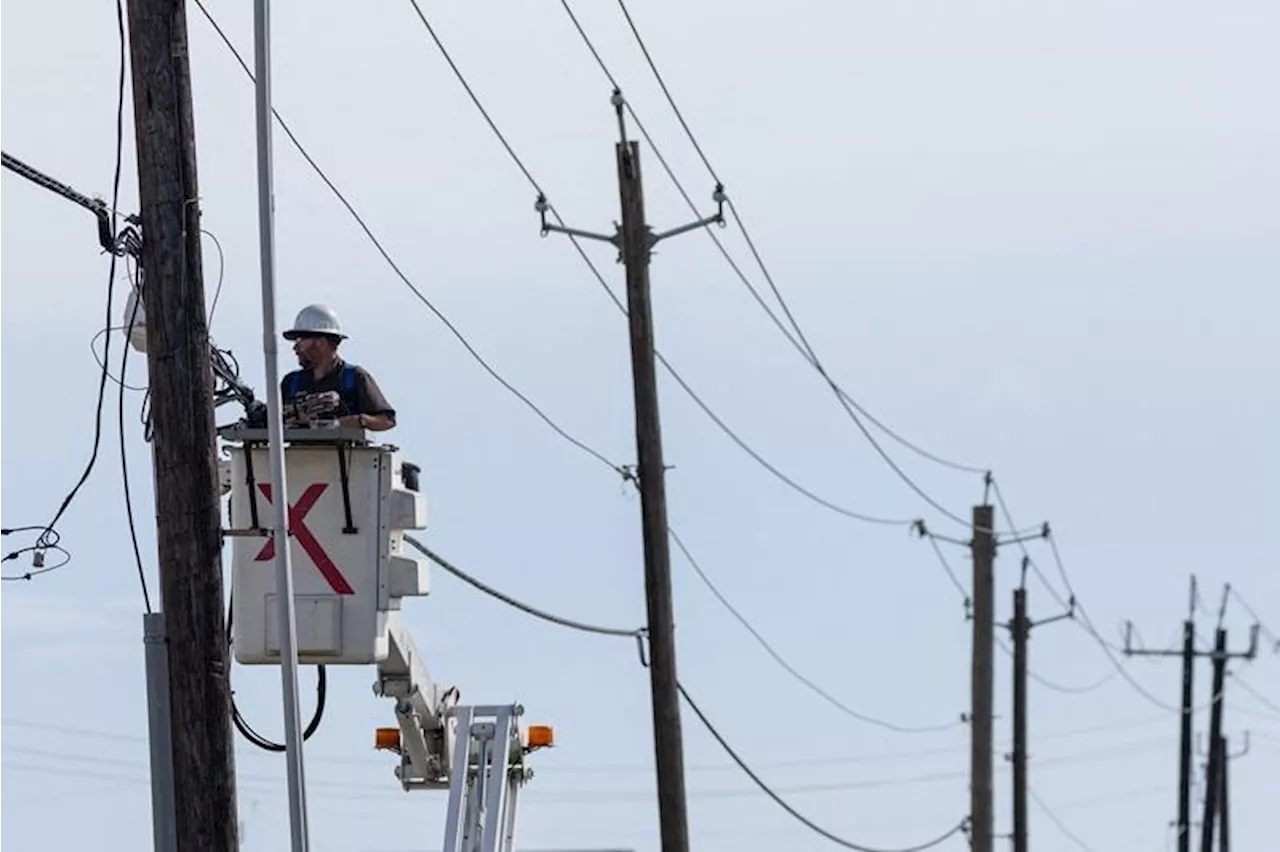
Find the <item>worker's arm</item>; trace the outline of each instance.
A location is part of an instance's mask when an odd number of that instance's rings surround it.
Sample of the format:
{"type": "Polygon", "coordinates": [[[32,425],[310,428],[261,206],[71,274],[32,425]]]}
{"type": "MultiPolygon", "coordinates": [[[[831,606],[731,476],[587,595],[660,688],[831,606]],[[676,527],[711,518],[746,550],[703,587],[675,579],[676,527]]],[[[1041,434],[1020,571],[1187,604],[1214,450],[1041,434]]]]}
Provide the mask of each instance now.
{"type": "MultiPolygon", "coordinates": [[[[363,368],[357,368],[357,386],[360,410],[365,414],[363,427],[372,431],[386,431],[396,426],[396,412],[371,374],[363,368]]],[[[352,425],[359,425],[355,415],[352,419],[352,425]]]]}
{"type": "Polygon", "coordinates": [[[395,424],[391,418],[384,414],[360,414],[340,417],[339,422],[340,426],[350,428],[361,428],[373,431],[383,431],[393,428],[395,424]]]}

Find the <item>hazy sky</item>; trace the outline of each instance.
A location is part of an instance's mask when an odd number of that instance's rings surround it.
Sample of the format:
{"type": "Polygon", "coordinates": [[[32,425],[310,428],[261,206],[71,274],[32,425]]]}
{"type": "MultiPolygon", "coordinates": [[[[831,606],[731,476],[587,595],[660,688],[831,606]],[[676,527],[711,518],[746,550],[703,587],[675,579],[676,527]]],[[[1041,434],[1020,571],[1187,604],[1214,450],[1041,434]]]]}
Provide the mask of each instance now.
{"type": "MultiPolygon", "coordinates": [[[[1279,631],[1277,316],[1280,312],[1280,120],[1273,102],[1280,12],[1263,2],[795,3],[754,8],[722,1],[634,3],[631,9],[690,124],[736,202],[789,304],[833,376],[875,415],[934,453],[994,469],[1020,525],[1052,520],[1072,584],[1109,642],[1131,618],[1150,647],[1176,643],[1193,571],[1212,611],[1227,580],[1279,631]]],[[[465,96],[407,2],[274,4],[275,104],[409,276],[504,376],[572,433],[621,464],[634,457],[627,325],[563,237],[540,238],[532,191],[465,96]]],[[[333,305],[350,331],[347,357],[371,369],[401,414],[393,440],[423,467],[433,547],[507,592],[572,617],[629,627],[644,622],[639,502],[612,473],[568,444],[488,376],[391,271],[326,187],[278,133],[275,155],[281,322],[313,300],[333,305]]],[[[851,707],[902,726],[948,726],[968,707],[969,623],[932,549],[900,527],[868,526],[816,506],[757,465],[661,374],[671,521],[721,591],[793,666],[851,707]]],[[[59,527],[75,561],[35,582],[3,584],[3,838],[21,848],[147,849],[151,835],[139,594],[121,500],[115,393],[109,394],[98,468],[59,527]]],[[[476,702],[522,701],[531,720],[555,724],[559,748],[540,754],[519,815],[518,847],[657,849],[648,680],[631,642],[570,633],[499,605],[437,570],[431,597],[408,602],[408,621],[434,672],[476,702]]],[[[782,671],[676,555],[674,567],[681,679],[724,735],[803,814],[861,845],[908,847],[945,831],[967,810],[967,728],[899,734],[846,717],[782,671]]],[[[651,271],[659,347],[706,402],[772,464],[839,505],[966,535],[897,479],[747,292],[703,233],[662,244],[651,271]]],[[[6,171],[3,178],[3,526],[46,523],[90,453],[98,372],[87,344],[103,323],[106,268],[90,215],[6,171]]],[[[499,127],[573,226],[607,232],[618,215],[609,86],[557,2],[423,4],[499,127]]],[[[1178,721],[1115,675],[1085,694],[1031,684],[1031,786],[1079,842],[1032,805],[1035,850],[1164,851],[1176,802],[1178,721]]],[[[11,4],[3,34],[3,149],[89,194],[111,195],[118,46],[113,2],[11,4]]],[[[225,249],[225,279],[212,330],[262,388],[253,91],[248,80],[193,4],[189,12],[203,223],[225,249]]],[[[331,671],[329,713],[307,750],[316,852],[402,852],[439,848],[444,794],[403,794],[371,734],[394,719],[368,668],[331,671]]],[[[699,852],[834,849],[761,796],[685,710],[691,829],[699,852]]],[[[1260,851],[1280,829],[1273,800],[1280,772],[1280,658],[1268,650],[1229,681],[1226,729],[1237,749],[1251,730],[1251,751],[1231,764],[1235,847],[1260,851]]],[[[708,211],[712,187],[613,3],[574,6],[678,176],[708,211]]],[[[245,850],[284,849],[288,828],[282,758],[241,743],[236,754],[245,850]]],[[[1034,632],[1032,669],[1058,687],[1089,688],[1114,670],[1086,631],[1066,621],[1034,632]]],[[[980,477],[939,467],[886,440],[883,444],[930,495],[961,516],[983,495],[980,477]]],[[[278,672],[237,666],[233,676],[239,705],[264,734],[281,737],[278,672]]],[[[154,587],[150,460],[130,391],[125,421],[143,550],[154,587]]],[[[651,222],[662,230],[690,215],[646,144],[642,153],[651,222]]],[[[1161,702],[1178,700],[1178,662],[1134,660],[1127,671],[1161,702]]],[[[252,54],[252,3],[208,3],[246,57],[252,54]]],[[[998,557],[998,617],[1007,619],[1021,553],[1010,545],[998,557]]],[[[128,96],[121,211],[137,210],[131,100],[128,96]]],[[[1008,659],[997,656],[997,745],[1009,742],[1008,659]]],[[[997,759],[997,832],[1010,831],[1008,764],[997,759]]],[[[721,234],[754,283],[765,287],[735,227],[721,234]]],[[[1226,614],[1233,647],[1245,644],[1251,620],[1235,600],[1226,614]]],[[[586,247],[615,288],[622,278],[610,246],[586,247]]],[[[1030,586],[1037,618],[1060,611],[1043,586],[1030,586]]],[[[219,260],[205,240],[206,287],[212,300],[219,260]]],[[[945,555],[967,583],[966,552],[946,545],[945,555]]],[[[112,318],[119,323],[128,283],[120,269],[112,318]]],[[[1030,548],[1062,593],[1048,549],[1030,548]]],[[[1207,699],[1210,666],[1200,664],[1197,701],[1207,699]]],[[[314,695],[312,671],[302,672],[304,711],[314,695]]],[[[143,359],[132,359],[128,381],[145,384],[143,359]]]]}

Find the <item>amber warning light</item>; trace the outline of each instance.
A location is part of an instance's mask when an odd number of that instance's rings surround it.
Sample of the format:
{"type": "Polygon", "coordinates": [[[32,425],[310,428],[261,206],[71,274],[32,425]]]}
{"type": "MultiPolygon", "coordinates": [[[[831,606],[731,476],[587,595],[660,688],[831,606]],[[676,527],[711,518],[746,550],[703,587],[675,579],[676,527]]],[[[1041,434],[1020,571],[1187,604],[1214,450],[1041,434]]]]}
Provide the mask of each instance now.
{"type": "Polygon", "coordinates": [[[400,746],[400,732],[398,728],[379,728],[375,730],[375,742],[374,746],[376,750],[386,750],[399,752],[400,746]]]}
{"type": "Polygon", "coordinates": [[[527,730],[527,746],[531,749],[537,748],[550,747],[554,745],[554,738],[553,727],[546,725],[530,725],[527,730]]]}

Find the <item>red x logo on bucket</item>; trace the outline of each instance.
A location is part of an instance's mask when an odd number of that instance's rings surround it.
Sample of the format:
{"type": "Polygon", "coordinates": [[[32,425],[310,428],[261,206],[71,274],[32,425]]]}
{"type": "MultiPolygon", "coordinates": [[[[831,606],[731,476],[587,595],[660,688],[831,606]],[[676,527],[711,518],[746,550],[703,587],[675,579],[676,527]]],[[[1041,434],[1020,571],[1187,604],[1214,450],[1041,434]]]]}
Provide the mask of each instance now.
{"type": "MultiPolygon", "coordinates": [[[[289,507],[288,516],[289,529],[334,591],[341,595],[352,595],[355,591],[306,525],[305,518],[329,485],[322,482],[308,486],[295,505],[289,507]]],[[[274,539],[270,538],[256,556],[255,561],[265,561],[273,559],[275,554],[274,539]]],[[[271,501],[271,484],[259,482],[258,486],[267,500],[271,501]]]]}

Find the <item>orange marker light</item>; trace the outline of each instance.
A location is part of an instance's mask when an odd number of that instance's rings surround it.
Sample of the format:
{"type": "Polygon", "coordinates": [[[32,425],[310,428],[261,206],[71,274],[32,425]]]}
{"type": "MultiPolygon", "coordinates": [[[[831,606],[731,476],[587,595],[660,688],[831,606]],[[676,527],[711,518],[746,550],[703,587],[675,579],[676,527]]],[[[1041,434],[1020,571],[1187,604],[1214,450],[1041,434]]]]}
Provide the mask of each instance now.
{"type": "Polygon", "coordinates": [[[375,744],[374,746],[376,750],[389,750],[398,751],[400,747],[400,732],[398,728],[379,728],[375,730],[375,744]]]}
{"type": "Polygon", "coordinates": [[[528,747],[532,748],[549,747],[554,745],[554,735],[552,726],[542,725],[529,725],[527,732],[527,741],[528,747]]]}

